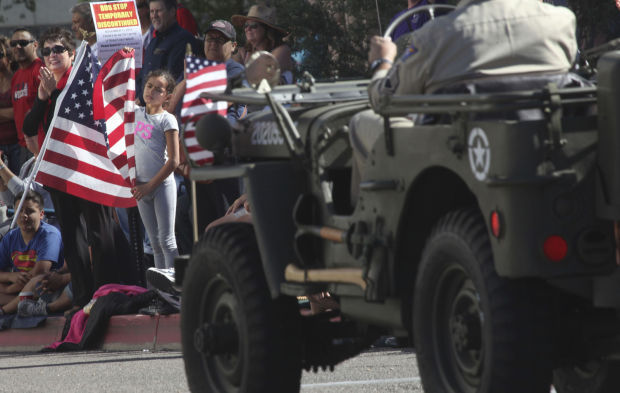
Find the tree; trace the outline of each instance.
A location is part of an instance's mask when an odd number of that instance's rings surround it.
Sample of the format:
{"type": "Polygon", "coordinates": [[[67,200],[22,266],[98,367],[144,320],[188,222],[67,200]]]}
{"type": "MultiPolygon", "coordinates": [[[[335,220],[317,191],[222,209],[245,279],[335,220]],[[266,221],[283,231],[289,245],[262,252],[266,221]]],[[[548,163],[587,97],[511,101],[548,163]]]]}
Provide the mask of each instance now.
{"type": "MultiPolygon", "coordinates": [[[[4,10],[9,9],[15,4],[24,4],[25,8],[33,12],[35,11],[36,7],[36,0],[10,0],[8,5],[3,5],[3,4],[2,0],[0,0],[0,8],[4,10]]],[[[4,16],[0,14],[0,21],[4,23],[4,16]]]]}
{"type": "MultiPolygon", "coordinates": [[[[317,78],[329,78],[338,77],[343,78],[364,76],[367,72],[367,49],[368,37],[379,33],[377,12],[375,0],[318,0],[298,1],[274,0],[269,2],[276,7],[280,25],[289,31],[288,43],[298,58],[304,59],[299,66],[300,71],[308,71],[317,78]]],[[[217,1],[185,0],[184,4],[193,11],[202,27],[206,25],[210,19],[229,19],[234,14],[245,14],[250,6],[244,7],[243,0],[234,0],[226,3],[217,1]]],[[[400,4],[382,5],[380,18],[383,29],[394,13],[406,6],[406,1],[402,0],[400,4]]],[[[243,32],[238,31],[239,42],[243,45],[243,32]]]]}
{"type": "Polygon", "coordinates": [[[569,0],[569,7],[575,14],[577,18],[579,47],[583,50],[593,47],[620,36],[620,12],[617,7],[615,0],[569,0]]]}
{"type": "MultiPolygon", "coordinates": [[[[225,2],[217,0],[182,0],[192,11],[203,29],[211,19],[229,19],[234,14],[245,14],[249,8],[249,3],[261,2],[276,5],[280,24],[290,32],[288,42],[297,58],[301,58],[298,71],[308,71],[317,79],[333,78],[368,77],[367,50],[369,36],[380,33],[379,20],[383,32],[393,15],[407,6],[407,0],[390,1],[374,0],[249,0],[229,0],[225,2]],[[377,16],[377,4],[380,8],[377,16]]],[[[619,13],[614,0],[544,0],[553,3],[567,3],[577,16],[579,45],[582,50],[620,36],[620,22],[619,13]]],[[[243,31],[238,31],[239,42],[243,45],[243,31]]],[[[456,4],[458,0],[448,0],[448,4],[456,4]]]]}

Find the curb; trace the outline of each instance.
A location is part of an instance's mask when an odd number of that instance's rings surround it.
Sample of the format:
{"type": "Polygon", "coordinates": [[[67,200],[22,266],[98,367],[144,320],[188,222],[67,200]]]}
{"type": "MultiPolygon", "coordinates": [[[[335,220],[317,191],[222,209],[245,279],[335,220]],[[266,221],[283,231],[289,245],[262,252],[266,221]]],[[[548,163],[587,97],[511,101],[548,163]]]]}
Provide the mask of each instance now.
{"type": "MultiPolygon", "coordinates": [[[[163,315],[152,316],[144,315],[121,315],[111,317],[101,349],[111,351],[148,350],[181,350],[180,321],[180,314],[163,315]]],[[[42,326],[29,329],[11,329],[0,331],[0,353],[7,352],[38,352],[46,346],[60,339],[65,321],[65,317],[49,317],[42,326]]]]}

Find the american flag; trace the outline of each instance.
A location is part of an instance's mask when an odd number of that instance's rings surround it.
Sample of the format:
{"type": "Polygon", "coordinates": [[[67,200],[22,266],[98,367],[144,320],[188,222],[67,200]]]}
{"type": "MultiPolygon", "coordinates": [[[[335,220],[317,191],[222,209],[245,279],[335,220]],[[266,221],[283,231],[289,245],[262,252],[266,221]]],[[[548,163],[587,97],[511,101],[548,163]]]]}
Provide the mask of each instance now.
{"type": "Polygon", "coordinates": [[[183,104],[181,112],[181,120],[184,125],[184,132],[183,134],[190,159],[198,165],[202,165],[213,162],[213,154],[209,151],[202,148],[198,143],[195,134],[195,124],[200,117],[208,112],[216,112],[225,117],[227,108],[227,102],[223,101],[212,102],[211,100],[200,98],[200,94],[204,92],[221,92],[225,90],[227,81],[226,76],[226,68],[225,64],[220,64],[192,56],[186,56],[186,72],[187,76],[186,85],[186,92],[183,99],[183,104]]]}
{"type": "Polygon", "coordinates": [[[93,113],[92,60],[90,47],[83,41],[77,52],[76,59],[65,89],[61,92],[56,102],[53,119],[43,149],[43,155],[37,175],[36,180],[43,184],[93,202],[110,206],[123,207],[135,206],[136,202],[131,193],[131,186],[123,177],[108,156],[108,145],[103,131],[102,122],[94,120],[93,113]]]}
{"type": "Polygon", "coordinates": [[[105,119],[107,137],[109,146],[108,155],[121,174],[130,185],[135,185],[135,166],[134,143],[135,119],[135,63],[134,52],[127,52],[119,50],[109,58],[105,65],[101,68],[94,86],[95,93],[93,97],[95,119],[105,119]]]}

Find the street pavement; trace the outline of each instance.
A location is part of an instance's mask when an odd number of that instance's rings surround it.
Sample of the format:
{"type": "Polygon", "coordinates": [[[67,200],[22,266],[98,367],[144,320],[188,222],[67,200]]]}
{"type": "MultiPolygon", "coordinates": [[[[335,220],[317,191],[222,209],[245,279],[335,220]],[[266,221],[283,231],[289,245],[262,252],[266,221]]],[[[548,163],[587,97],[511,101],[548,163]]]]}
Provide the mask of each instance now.
{"type": "MultiPolygon", "coordinates": [[[[152,351],[147,349],[138,351],[97,351],[62,353],[0,353],[0,393],[97,393],[101,392],[128,393],[184,393],[189,392],[185,375],[181,351],[152,351]]],[[[386,348],[369,350],[336,366],[335,371],[303,372],[301,384],[301,393],[423,393],[417,367],[415,353],[411,348],[396,349],[386,348]]]]}
{"type": "MultiPolygon", "coordinates": [[[[155,393],[188,392],[181,353],[177,351],[144,351],[105,352],[101,351],[70,353],[35,354],[31,353],[0,354],[0,393],[18,393],[43,392],[50,393],[117,392],[146,392],[155,393]]],[[[415,360],[415,354],[409,349],[380,349],[368,351],[337,366],[334,372],[303,372],[301,393],[337,393],[404,392],[422,393],[415,360]]]]}

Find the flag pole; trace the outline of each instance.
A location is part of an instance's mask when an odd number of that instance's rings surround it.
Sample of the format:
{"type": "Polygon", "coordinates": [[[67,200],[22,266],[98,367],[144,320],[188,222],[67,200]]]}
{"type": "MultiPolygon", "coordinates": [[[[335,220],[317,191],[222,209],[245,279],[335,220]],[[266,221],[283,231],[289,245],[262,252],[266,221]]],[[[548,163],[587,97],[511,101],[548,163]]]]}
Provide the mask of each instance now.
{"type": "MultiPolygon", "coordinates": [[[[198,240],[199,236],[198,229],[198,222],[197,205],[196,196],[197,192],[196,185],[196,181],[192,180],[190,176],[190,185],[191,185],[190,189],[192,205],[193,231],[193,239],[195,244],[198,240]]],[[[188,43],[186,46],[186,56],[192,56],[192,51],[191,44],[188,43]]],[[[189,159],[189,155],[186,154],[186,158],[189,159]]],[[[185,123],[183,126],[185,127],[185,123]]]]}
{"type": "MultiPolygon", "coordinates": [[[[15,210],[9,230],[15,227],[18,215],[21,210],[26,196],[31,184],[34,180],[40,168],[41,162],[47,148],[50,139],[51,131],[48,129],[45,136],[44,141],[34,163],[33,168],[24,185],[24,190],[18,206],[15,210]]],[[[83,53],[85,50],[86,41],[83,41],[77,51],[74,64],[79,64],[77,60],[81,61],[81,57],[83,57],[83,53]]],[[[53,126],[57,111],[55,107],[55,114],[49,127],[53,126]]],[[[56,102],[60,100],[60,95],[59,95],[56,102]]],[[[70,81],[72,79],[70,74],[69,79],[70,81]]],[[[72,68],[72,74],[74,71],[72,68]]]]}

